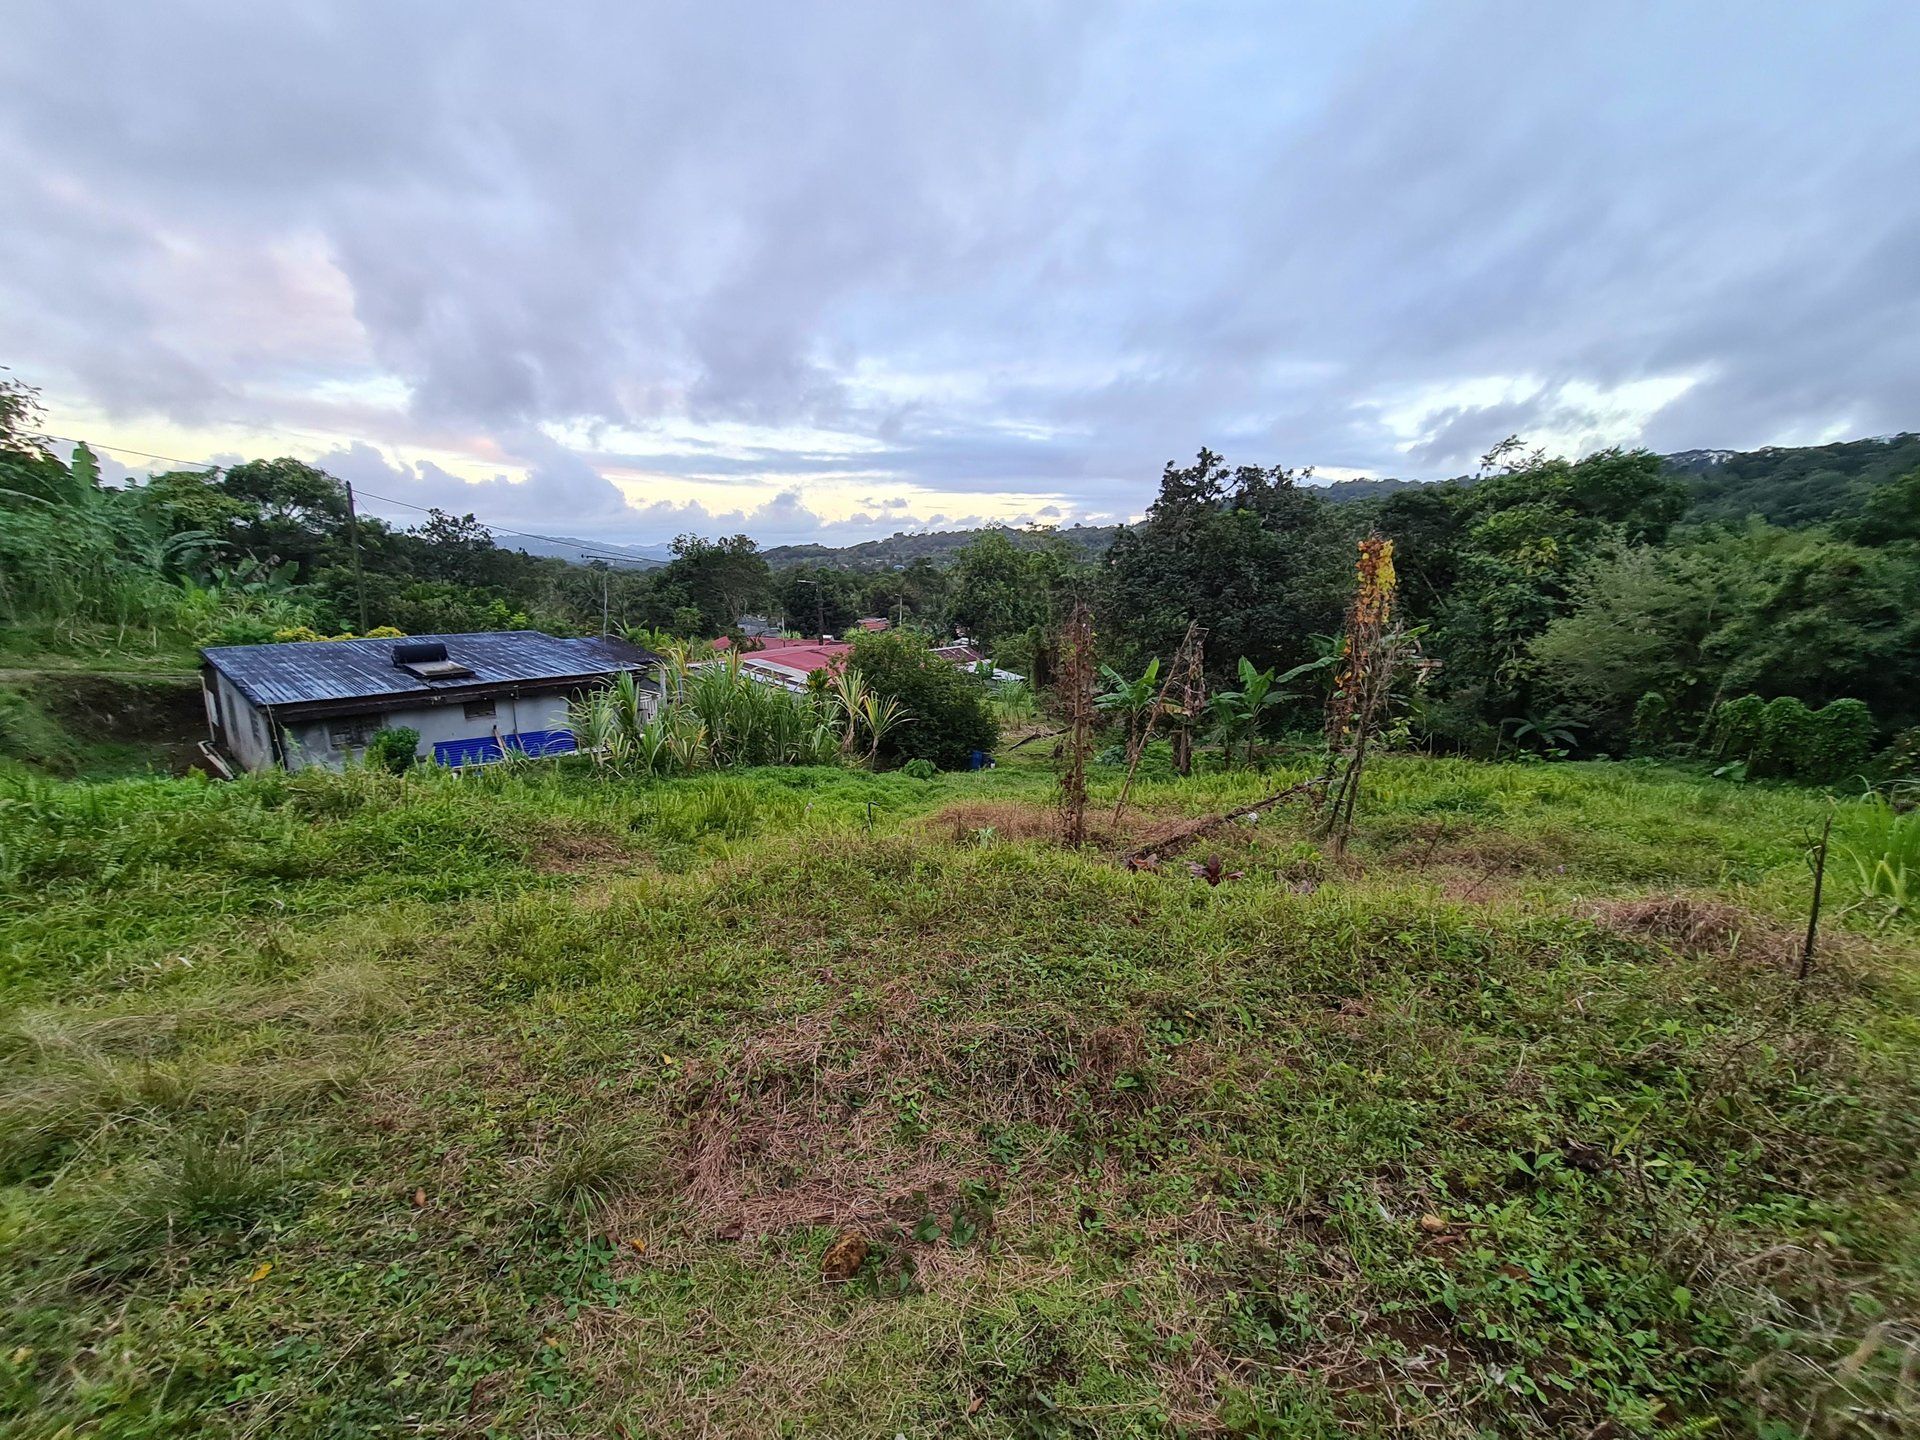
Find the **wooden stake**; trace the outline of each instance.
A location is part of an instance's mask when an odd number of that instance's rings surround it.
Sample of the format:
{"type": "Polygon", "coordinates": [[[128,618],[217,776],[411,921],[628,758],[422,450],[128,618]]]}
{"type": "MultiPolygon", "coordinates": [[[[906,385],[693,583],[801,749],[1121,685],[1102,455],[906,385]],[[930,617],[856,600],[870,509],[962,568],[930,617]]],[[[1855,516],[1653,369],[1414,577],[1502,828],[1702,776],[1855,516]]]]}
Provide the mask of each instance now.
{"type": "Polygon", "coordinates": [[[1797,979],[1803,983],[1810,977],[1816,950],[1817,934],[1821,907],[1825,865],[1827,860],[1833,813],[1830,807],[1818,842],[1808,859],[1813,871],[1813,886],[1809,918],[1800,958],[1797,979]]]}

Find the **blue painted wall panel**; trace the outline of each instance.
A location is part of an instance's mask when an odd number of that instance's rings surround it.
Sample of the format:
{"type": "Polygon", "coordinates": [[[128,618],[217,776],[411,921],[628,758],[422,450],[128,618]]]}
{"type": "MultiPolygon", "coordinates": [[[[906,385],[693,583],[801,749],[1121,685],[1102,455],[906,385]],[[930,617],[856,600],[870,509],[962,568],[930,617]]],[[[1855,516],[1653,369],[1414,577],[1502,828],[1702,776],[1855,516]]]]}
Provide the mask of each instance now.
{"type": "MultiPolygon", "coordinates": [[[[452,767],[494,762],[504,758],[501,742],[491,735],[436,743],[433,748],[436,762],[452,767]]],[[[528,731],[506,737],[506,747],[532,757],[538,757],[569,753],[576,749],[575,738],[569,730],[528,731]]]]}

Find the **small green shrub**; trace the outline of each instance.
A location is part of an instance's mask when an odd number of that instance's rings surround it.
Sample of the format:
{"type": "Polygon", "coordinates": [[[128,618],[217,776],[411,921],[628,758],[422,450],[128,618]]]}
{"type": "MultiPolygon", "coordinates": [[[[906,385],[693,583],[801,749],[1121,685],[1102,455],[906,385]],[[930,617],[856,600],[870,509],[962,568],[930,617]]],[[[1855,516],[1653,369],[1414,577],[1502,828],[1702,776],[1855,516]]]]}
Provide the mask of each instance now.
{"type": "Polygon", "coordinates": [[[397,774],[403,773],[416,763],[421,736],[419,730],[409,727],[394,727],[380,730],[371,737],[365,751],[365,761],[371,767],[397,774]]]}
{"type": "Polygon", "coordinates": [[[1710,712],[1701,736],[1701,748],[1715,759],[1744,760],[1750,755],[1759,736],[1762,717],[1768,703],[1756,695],[1746,695],[1720,703],[1710,712]]]}
{"type": "Polygon", "coordinates": [[[1884,799],[1878,799],[1868,809],[1867,822],[1855,842],[1843,848],[1856,869],[1863,903],[1881,912],[1886,922],[1920,912],[1920,811],[1901,812],[1884,799]]]}
{"type": "Polygon", "coordinates": [[[1813,752],[1810,758],[1811,778],[1839,782],[1859,775],[1868,768],[1878,728],[1869,707],[1859,700],[1844,698],[1832,701],[1814,714],[1817,727],[1813,739],[1813,752]]]}
{"type": "Polygon", "coordinates": [[[915,758],[906,762],[902,767],[902,774],[918,780],[929,781],[933,780],[939,772],[933,761],[925,758],[915,758]]]}
{"type": "Polygon", "coordinates": [[[1841,781],[1867,767],[1875,727],[1869,709],[1857,700],[1841,699],[1815,712],[1795,697],[1779,697],[1765,705],[1756,741],[1748,758],[1750,773],[1759,778],[1793,779],[1813,784],[1841,781]]]}
{"type": "Polygon", "coordinates": [[[1748,755],[1749,773],[1757,778],[1800,779],[1807,759],[1814,749],[1816,727],[1811,710],[1796,697],[1781,696],[1768,703],[1762,710],[1758,731],[1748,755]]]}
{"type": "Polygon", "coordinates": [[[1877,760],[1877,768],[1884,779],[1891,781],[1920,781],[1920,727],[1911,727],[1896,734],[1877,760]]]}
{"type": "Polygon", "coordinates": [[[926,758],[946,770],[966,769],[972,751],[992,751],[998,743],[998,726],[982,683],[932,652],[922,639],[904,631],[861,635],[854,643],[850,664],[873,693],[901,704],[913,721],[891,732],[881,747],[881,758],[926,758]]]}

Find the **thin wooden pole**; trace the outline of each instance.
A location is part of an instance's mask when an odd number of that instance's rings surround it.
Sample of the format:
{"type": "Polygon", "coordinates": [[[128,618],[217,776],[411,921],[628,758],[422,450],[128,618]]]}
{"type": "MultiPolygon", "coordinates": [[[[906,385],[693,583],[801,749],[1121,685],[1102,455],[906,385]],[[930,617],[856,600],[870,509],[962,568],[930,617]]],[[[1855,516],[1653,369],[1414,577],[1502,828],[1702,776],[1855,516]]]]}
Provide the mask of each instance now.
{"type": "Polygon", "coordinates": [[[1797,980],[1804,983],[1810,976],[1816,950],[1818,926],[1821,908],[1825,865],[1827,860],[1833,814],[1831,806],[1828,811],[1819,841],[1810,858],[1813,870],[1813,886],[1808,924],[1801,952],[1797,980]]]}

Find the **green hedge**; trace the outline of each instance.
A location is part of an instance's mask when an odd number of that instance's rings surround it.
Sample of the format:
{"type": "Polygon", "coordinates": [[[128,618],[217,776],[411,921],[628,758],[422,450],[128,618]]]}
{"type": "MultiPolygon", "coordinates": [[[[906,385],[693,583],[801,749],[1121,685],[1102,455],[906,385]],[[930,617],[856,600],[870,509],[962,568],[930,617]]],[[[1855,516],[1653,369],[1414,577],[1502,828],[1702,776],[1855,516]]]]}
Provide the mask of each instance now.
{"type": "Polygon", "coordinates": [[[1838,699],[1815,711],[1795,697],[1783,696],[1766,702],[1755,696],[1744,696],[1718,705],[1709,717],[1701,747],[1715,758],[1746,761],[1750,776],[1816,783],[1838,783],[1867,771],[1877,730],[1867,705],[1855,699],[1838,699]]]}

